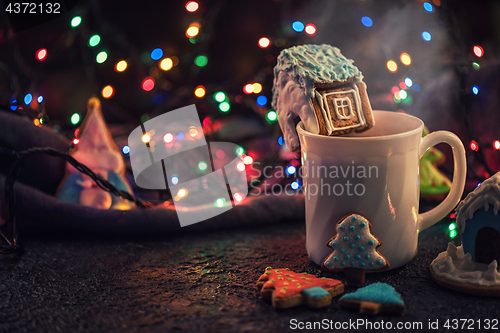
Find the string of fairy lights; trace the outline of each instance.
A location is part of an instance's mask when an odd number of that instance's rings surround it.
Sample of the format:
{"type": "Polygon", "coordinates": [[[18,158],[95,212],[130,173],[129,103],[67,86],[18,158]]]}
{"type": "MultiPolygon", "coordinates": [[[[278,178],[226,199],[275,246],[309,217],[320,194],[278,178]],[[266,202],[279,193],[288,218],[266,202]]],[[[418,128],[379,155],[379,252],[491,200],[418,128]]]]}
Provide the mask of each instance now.
{"type": "MultiPolygon", "coordinates": [[[[165,102],[161,92],[170,88],[162,78],[162,73],[167,73],[180,64],[180,57],[170,54],[159,46],[149,51],[149,57],[153,62],[153,67],[146,69],[140,85],[143,91],[150,92],[161,91],[153,95],[152,100],[155,105],[165,102]]],[[[233,103],[242,103],[241,97],[222,89],[215,89],[199,84],[191,88],[191,96],[204,101],[213,107],[210,114],[203,119],[202,123],[205,128],[210,128],[213,119],[231,113],[233,103]]],[[[266,78],[260,76],[258,80],[240,83],[241,91],[253,108],[273,129],[277,129],[278,113],[270,108],[270,87],[264,87],[266,78]]],[[[32,91],[26,93],[20,98],[12,98],[10,107],[13,112],[28,107],[39,110],[33,121],[35,126],[46,125],[48,117],[44,108],[44,97],[32,91]]],[[[416,94],[423,88],[410,77],[406,76],[399,79],[391,89],[395,105],[411,105],[416,94]]],[[[103,64],[108,66],[111,60],[109,48],[105,47],[106,37],[98,33],[93,33],[86,39],[87,47],[93,51],[95,64],[103,64]]],[[[202,20],[194,20],[185,28],[185,36],[191,44],[196,45],[204,41],[200,36],[207,27],[200,23],[202,20]]],[[[386,66],[388,71],[394,73],[403,72],[402,68],[412,66],[412,56],[404,51],[397,59],[387,59],[386,66]]],[[[303,183],[298,175],[299,161],[293,158],[284,161],[286,174],[292,178],[291,189],[299,190],[303,183]]],[[[313,37],[318,29],[313,23],[296,20],[290,24],[295,33],[313,37]]],[[[275,47],[274,53],[279,52],[280,44],[271,36],[259,36],[255,46],[264,49],[275,47]]],[[[474,153],[489,147],[500,151],[500,139],[487,143],[472,140],[468,146],[474,153]]],[[[113,62],[114,72],[118,75],[128,70],[132,61],[141,60],[133,57],[124,58],[113,62]]],[[[485,50],[479,45],[474,45],[471,49],[474,58],[470,65],[474,70],[478,70],[485,50]]],[[[210,58],[202,50],[193,56],[192,63],[200,69],[209,65],[210,58]]],[[[58,50],[47,47],[38,49],[35,53],[36,60],[40,62],[48,61],[52,53],[58,50]]],[[[99,95],[105,99],[113,99],[117,88],[110,84],[103,84],[99,95]]],[[[242,158],[243,166],[250,167],[256,158],[240,146],[238,153],[242,158]]],[[[196,1],[187,1],[184,6],[187,16],[200,11],[200,3],[196,1]]],[[[77,31],[85,21],[85,15],[71,17],[69,28],[77,31]]],[[[423,2],[423,9],[431,15],[441,4],[439,0],[432,0],[432,2],[423,2]]],[[[377,24],[370,16],[362,16],[358,22],[369,29],[377,24]]],[[[183,133],[167,133],[162,140],[166,143],[182,139],[183,133]]],[[[69,116],[69,122],[74,126],[79,126],[83,116],[76,112],[69,116]]],[[[274,130],[276,137],[277,150],[284,149],[284,140],[278,130],[274,130]]],[[[425,42],[432,43],[432,31],[423,31],[419,34],[425,42]]],[[[475,95],[480,94],[481,88],[476,85],[470,88],[470,92],[475,95]]],[[[129,154],[130,148],[125,145],[120,148],[125,156],[129,154]]],[[[76,130],[72,143],[78,145],[78,134],[76,130]]],[[[149,121],[149,116],[145,114],[140,118],[141,122],[149,121]]]]}

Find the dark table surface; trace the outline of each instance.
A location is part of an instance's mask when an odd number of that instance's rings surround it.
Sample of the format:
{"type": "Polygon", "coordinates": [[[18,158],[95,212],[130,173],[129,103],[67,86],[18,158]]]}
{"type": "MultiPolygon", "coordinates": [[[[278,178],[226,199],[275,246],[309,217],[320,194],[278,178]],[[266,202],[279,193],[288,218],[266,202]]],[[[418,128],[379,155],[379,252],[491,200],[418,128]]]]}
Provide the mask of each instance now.
{"type": "MultiPolygon", "coordinates": [[[[424,331],[428,331],[429,322],[438,320],[439,328],[436,332],[447,331],[444,326],[447,319],[474,319],[474,328],[478,328],[478,319],[499,319],[500,299],[470,296],[446,289],[433,282],[429,272],[429,263],[441,252],[445,250],[449,241],[460,243],[459,236],[451,240],[448,230],[449,222],[443,221],[420,234],[418,254],[411,262],[402,268],[382,273],[368,274],[366,283],[385,282],[394,286],[404,299],[407,309],[403,316],[383,315],[370,317],[339,308],[336,298],[328,308],[314,309],[301,307],[277,311],[260,298],[254,284],[266,267],[281,268],[344,280],[344,275],[324,272],[309,260],[305,249],[305,228],[303,222],[283,223],[262,227],[177,235],[167,238],[137,238],[133,237],[114,239],[84,235],[32,235],[24,239],[24,252],[20,257],[8,256],[0,257],[0,332],[114,332],[173,331],[182,330],[190,332],[271,332],[291,331],[291,321],[341,323],[363,319],[363,325],[386,325],[389,321],[395,328],[398,322],[414,323],[421,322],[424,331]]],[[[355,291],[354,287],[346,287],[346,292],[355,291]]],[[[351,325],[344,331],[355,331],[351,325]]]]}

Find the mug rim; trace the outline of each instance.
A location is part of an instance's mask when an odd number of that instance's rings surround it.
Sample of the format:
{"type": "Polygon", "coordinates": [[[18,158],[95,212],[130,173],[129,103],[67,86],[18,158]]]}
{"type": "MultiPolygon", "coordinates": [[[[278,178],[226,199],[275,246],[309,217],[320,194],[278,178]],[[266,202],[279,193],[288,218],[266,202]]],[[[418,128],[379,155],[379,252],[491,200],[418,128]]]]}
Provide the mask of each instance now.
{"type": "Polygon", "coordinates": [[[418,127],[412,130],[404,132],[393,134],[373,136],[352,137],[342,136],[331,136],[316,134],[308,131],[303,128],[303,122],[301,121],[297,124],[296,129],[298,133],[305,136],[309,136],[320,139],[325,140],[329,140],[333,139],[338,140],[367,140],[365,139],[374,140],[379,140],[392,139],[400,137],[410,136],[418,132],[422,134],[424,126],[424,122],[419,118],[405,113],[401,113],[393,111],[381,110],[373,110],[374,113],[385,113],[394,115],[395,114],[399,116],[412,118],[416,120],[420,123],[418,127]]]}

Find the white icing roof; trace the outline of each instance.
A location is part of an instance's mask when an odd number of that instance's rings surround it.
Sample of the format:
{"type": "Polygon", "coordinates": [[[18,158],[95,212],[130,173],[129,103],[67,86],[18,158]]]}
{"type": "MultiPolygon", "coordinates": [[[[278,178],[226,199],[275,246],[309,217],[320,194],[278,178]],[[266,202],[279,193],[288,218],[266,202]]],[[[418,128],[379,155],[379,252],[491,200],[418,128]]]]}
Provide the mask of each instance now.
{"type": "Polygon", "coordinates": [[[466,222],[467,220],[472,218],[475,212],[483,208],[488,211],[490,205],[492,206],[494,214],[497,215],[500,207],[500,172],[499,172],[482,182],[475,190],[468,194],[466,198],[460,202],[456,209],[457,216],[456,218],[462,232],[464,231],[466,222]]]}

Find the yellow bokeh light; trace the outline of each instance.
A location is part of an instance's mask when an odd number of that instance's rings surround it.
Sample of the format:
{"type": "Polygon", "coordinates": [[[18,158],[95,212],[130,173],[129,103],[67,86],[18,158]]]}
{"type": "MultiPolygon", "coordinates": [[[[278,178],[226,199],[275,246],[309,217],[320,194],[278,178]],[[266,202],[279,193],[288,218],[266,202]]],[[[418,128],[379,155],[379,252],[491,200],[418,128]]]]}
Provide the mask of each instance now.
{"type": "Polygon", "coordinates": [[[37,118],[35,118],[34,121],[34,125],[36,126],[40,126],[40,120],[37,118]]]}
{"type": "Polygon", "coordinates": [[[142,136],[142,140],[144,143],[148,143],[151,139],[150,135],[147,133],[142,136]]]}
{"type": "Polygon", "coordinates": [[[254,160],[253,159],[251,156],[245,156],[243,159],[243,163],[247,165],[252,164],[254,160]]]}
{"type": "Polygon", "coordinates": [[[193,125],[189,130],[189,136],[194,137],[196,137],[198,135],[198,131],[193,125]]]}
{"type": "Polygon", "coordinates": [[[125,60],[121,60],[123,61],[120,61],[116,64],[115,69],[115,70],[119,72],[123,72],[127,67],[128,65],[126,61],[125,60]]]}
{"type": "Polygon", "coordinates": [[[253,83],[253,93],[257,94],[261,92],[262,90],[262,85],[259,83],[253,83]]]}
{"type": "Polygon", "coordinates": [[[401,62],[405,65],[407,65],[407,66],[411,64],[411,59],[410,55],[406,53],[402,53],[400,57],[401,62]]]}
{"type": "Polygon", "coordinates": [[[104,87],[102,91],[102,96],[105,98],[110,98],[114,94],[114,90],[112,86],[108,85],[109,86],[104,87]]]}
{"type": "Polygon", "coordinates": [[[186,35],[188,38],[192,38],[198,35],[199,33],[199,27],[196,25],[191,25],[186,31],[186,35]]]}
{"type": "Polygon", "coordinates": [[[201,98],[206,95],[205,94],[206,92],[204,87],[203,86],[198,86],[195,90],[195,92],[194,93],[196,97],[201,98]]]}
{"type": "Polygon", "coordinates": [[[398,67],[395,61],[391,60],[387,62],[387,67],[389,70],[389,71],[393,72],[397,71],[397,67],[398,67]]]}
{"type": "Polygon", "coordinates": [[[186,196],[187,196],[188,192],[185,188],[180,189],[177,193],[177,197],[179,198],[182,198],[186,196]]]}
{"type": "Polygon", "coordinates": [[[165,58],[160,62],[159,66],[162,70],[166,71],[170,70],[173,66],[173,62],[171,58],[165,58]]]}

